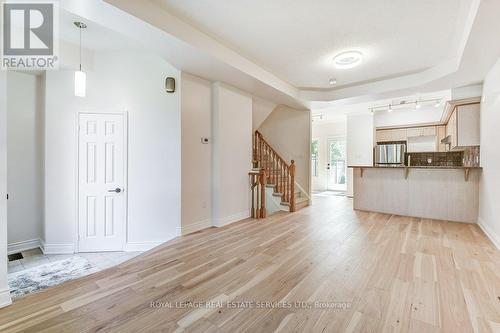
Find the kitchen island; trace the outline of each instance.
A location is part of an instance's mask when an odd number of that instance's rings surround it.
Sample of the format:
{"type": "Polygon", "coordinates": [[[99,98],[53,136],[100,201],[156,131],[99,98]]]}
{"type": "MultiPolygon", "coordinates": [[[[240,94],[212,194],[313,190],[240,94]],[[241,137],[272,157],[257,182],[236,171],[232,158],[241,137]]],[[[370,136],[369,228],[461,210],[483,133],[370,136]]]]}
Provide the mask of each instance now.
{"type": "Polygon", "coordinates": [[[479,204],[479,179],[482,168],[476,167],[444,166],[398,166],[394,167],[380,166],[348,166],[353,169],[354,203],[354,209],[406,216],[471,223],[477,223],[479,204]]]}

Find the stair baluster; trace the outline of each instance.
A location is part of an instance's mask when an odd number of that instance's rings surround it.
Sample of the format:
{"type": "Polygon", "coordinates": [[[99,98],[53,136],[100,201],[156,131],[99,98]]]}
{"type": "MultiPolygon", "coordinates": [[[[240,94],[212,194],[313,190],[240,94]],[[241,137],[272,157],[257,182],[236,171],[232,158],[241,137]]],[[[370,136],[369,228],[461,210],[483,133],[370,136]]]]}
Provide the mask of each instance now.
{"type": "MultiPolygon", "coordinates": [[[[274,193],[281,193],[282,202],[290,206],[290,210],[291,212],[295,211],[295,162],[292,160],[289,164],[268,144],[259,131],[255,131],[253,152],[254,158],[254,162],[260,170],[265,171],[263,176],[268,183],[274,185],[274,193]]],[[[260,199],[265,203],[265,196],[260,199]]],[[[265,188],[263,193],[259,193],[265,195],[265,188]]]]}

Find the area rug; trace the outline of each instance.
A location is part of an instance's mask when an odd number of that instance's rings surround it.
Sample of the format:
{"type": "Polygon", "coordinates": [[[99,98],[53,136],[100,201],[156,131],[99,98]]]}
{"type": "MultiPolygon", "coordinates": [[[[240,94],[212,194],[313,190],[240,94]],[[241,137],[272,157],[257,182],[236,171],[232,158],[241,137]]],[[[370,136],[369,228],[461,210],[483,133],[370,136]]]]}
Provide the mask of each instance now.
{"type": "Polygon", "coordinates": [[[88,260],[79,256],[75,256],[67,259],[46,264],[23,270],[9,274],[8,278],[11,291],[11,297],[15,299],[31,293],[39,291],[58,284],[90,274],[98,270],[90,264],[88,260]]]}

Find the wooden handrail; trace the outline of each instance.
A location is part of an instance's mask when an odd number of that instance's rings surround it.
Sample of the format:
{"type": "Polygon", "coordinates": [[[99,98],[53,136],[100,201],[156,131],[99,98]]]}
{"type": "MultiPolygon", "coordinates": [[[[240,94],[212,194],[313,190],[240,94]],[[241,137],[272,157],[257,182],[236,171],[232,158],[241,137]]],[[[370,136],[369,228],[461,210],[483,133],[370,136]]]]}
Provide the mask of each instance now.
{"type": "MultiPolygon", "coordinates": [[[[255,141],[256,145],[258,141],[259,140],[263,142],[278,158],[280,160],[285,164],[283,165],[289,166],[285,159],[280,156],[279,153],[274,150],[270,144],[266,141],[261,133],[257,130],[255,132],[255,141]],[[258,138],[258,140],[256,139],[258,138]]],[[[256,158],[255,160],[257,160],[256,158]]]]}
{"type": "Polygon", "coordinates": [[[296,170],[295,163],[293,160],[289,163],[274,150],[259,131],[255,131],[255,134],[253,142],[253,157],[254,167],[265,171],[265,178],[267,178],[267,183],[274,185],[274,192],[282,194],[281,195],[282,202],[289,205],[291,212],[295,211],[295,176],[296,170]]]}

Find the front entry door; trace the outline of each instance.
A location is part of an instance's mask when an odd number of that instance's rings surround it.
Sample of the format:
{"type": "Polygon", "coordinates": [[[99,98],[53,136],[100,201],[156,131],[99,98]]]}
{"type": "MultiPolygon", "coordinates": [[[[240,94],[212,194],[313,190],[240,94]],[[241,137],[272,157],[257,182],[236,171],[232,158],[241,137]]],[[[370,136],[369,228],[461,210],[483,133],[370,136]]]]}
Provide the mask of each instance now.
{"type": "Polygon", "coordinates": [[[79,117],[79,149],[78,164],[79,168],[78,177],[79,193],[78,224],[79,252],[110,251],[122,251],[125,244],[126,236],[126,197],[125,193],[126,167],[126,129],[124,115],[120,114],[91,114],[81,113],[79,117]]]}
{"type": "Polygon", "coordinates": [[[328,158],[327,171],[327,190],[336,191],[347,191],[346,182],[346,142],[345,138],[330,138],[327,143],[327,154],[328,158]]]}

